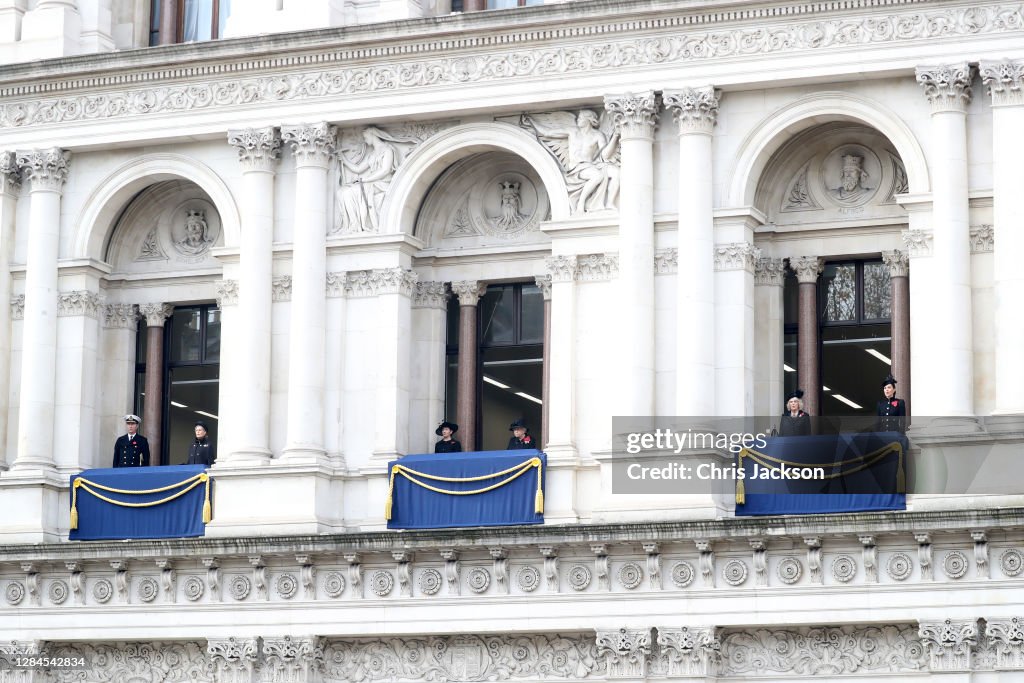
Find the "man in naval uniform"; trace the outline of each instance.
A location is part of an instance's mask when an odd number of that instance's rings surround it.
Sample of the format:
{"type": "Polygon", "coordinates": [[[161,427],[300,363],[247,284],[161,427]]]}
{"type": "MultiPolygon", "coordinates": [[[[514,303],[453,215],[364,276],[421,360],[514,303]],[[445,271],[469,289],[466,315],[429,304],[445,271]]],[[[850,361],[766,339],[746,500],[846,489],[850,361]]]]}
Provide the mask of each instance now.
{"type": "Polygon", "coordinates": [[[128,432],[116,440],[114,449],[113,468],[126,467],[148,467],[150,463],[150,452],[147,439],[138,433],[139,426],[141,421],[137,415],[130,414],[123,417],[128,432]]]}
{"type": "Polygon", "coordinates": [[[905,429],[906,405],[904,400],[896,398],[895,394],[897,381],[890,373],[883,382],[882,388],[885,398],[877,403],[878,431],[894,431],[903,433],[905,429]]]}

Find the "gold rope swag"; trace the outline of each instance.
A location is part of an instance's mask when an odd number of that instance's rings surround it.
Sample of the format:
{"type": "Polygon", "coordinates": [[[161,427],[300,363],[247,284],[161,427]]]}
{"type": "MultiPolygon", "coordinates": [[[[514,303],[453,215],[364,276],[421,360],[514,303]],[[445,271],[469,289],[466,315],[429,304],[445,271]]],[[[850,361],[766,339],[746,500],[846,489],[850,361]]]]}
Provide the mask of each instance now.
{"type": "MultiPolygon", "coordinates": [[[[905,493],[906,489],[904,465],[904,452],[901,442],[893,442],[868,454],[837,462],[827,463],[799,463],[778,458],[747,448],[742,449],[738,455],[738,469],[742,471],[744,466],[743,458],[749,458],[764,468],[775,471],[781,470],[781,465],[806,468],[829,468],[833,469],[854,463],[861,463],[857,466],[845,472],[835,472],[825,476],[825,479],[834,479],[847,476],[871,467],[879,461],[892,453],[897,453],[898,457],[897,482],[897,493],[905,493]]],[[[744,479],[737,478],[736,484],[735,503],[740,504],[745,504],[745,490],[744,479]]]]}
{"type": "Polygon", "coordinates": [[[390,473],[389,488],[385,504],[385,520],[392,520],[393,493],[396,476],[401,475],[412,483],[433,492],[456,496],[475,495],[497,489],[513,481],[534,467],[537,472],[537,482],[535,496],[535,514],[543,514],[544,502],[542,484],[542,463],[539,457],[533,457],[526,461],[496,473],[472,477],[446,477],[420,472],[399,464],[393,465],[390,473]],[[506,475],[510,475],[505,480],[475,490],[458,491],[440,488],[419,480],[415,477],[444,482],[474,482],[497,478],[506,475]]]}
{"type": "Polygon", "coordinates": [[[204,472],[177,483],[158,488],[143,490],[130,490],[113,488],[82,478],[74,479],[73,486],[70,519],[70,529],[78,529],[77,497],[79,488],[108,503],[122,507],[140,508],[157,506],[174,500],[184,495],[199,485],[205,485],[205,496],[202,514],[204,523],[209,523],[212,518],[212,510],[210,498],[210,479],[208,474],[204,472]],[[94,488],[111,493],[127,495],[141,495],[165,492],[181,487],[187,487],[159,500],[140,503],[134,503],[119,501],[97,492],[94,488]]]}

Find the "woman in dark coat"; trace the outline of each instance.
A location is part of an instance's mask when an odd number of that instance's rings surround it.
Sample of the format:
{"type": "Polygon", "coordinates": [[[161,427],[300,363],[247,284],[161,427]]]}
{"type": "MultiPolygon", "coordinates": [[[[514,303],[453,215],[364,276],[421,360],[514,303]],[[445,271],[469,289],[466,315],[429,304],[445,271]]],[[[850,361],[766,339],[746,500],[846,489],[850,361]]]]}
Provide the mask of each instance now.
{"type": "Polygon", "coordinates": [[[529,430],[522,419],[518,419],[510,425],[509,430],[513,432],[513,436],[509,440],[506,450],[527,449],[536,449],[537,447],[533,439],[529,434],[529,430]]]}
{"type": "Polygon", "coordinates": [[[806,436],[811,434],[811,424],[809,414],[802,409],[802,397],[805,393],[798,388],[787,396],[786,410],[780,420],[778,436],[806,436]]]}
{"type": "Polygon", "coordinates": [[[192,465],[202,465],[209,467],[213,465],[216,459],[215,447],[208,437],[207,428],[206,424],[200,420],[195,423],[195,440],[190,444],[187,464],[192,465]]]}
{"type": "Polygon", "coordinates": [[[904,432],[906,428],[906,405],[903,399],[895,398],[897,380],[890,374],[883,381],[882,387],[885,398],[878,401],[876,413],[879,418],[877,429],[882,432],[889,431],[904,432]]]}
{"type": "Polygon", "coordinates": [[[434,453],[451,453],[462,452],[462,448],[461,443],[453,438],[454,433],[458,430],[459,426],[455,423],[444,421],[435,429],[435,434],[442,437],[435,445],[434,453]]]}

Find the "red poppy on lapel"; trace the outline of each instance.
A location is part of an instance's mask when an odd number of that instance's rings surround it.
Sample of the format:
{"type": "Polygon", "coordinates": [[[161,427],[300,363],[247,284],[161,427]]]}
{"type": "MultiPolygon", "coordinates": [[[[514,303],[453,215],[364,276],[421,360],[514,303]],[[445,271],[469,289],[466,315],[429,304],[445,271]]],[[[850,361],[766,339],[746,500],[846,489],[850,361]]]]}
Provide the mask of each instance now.
{"type": "Polygon", "coordinates": [[[898,402],[897,400],[893,400],[892,402],[891,400],[891,405],[894,407],[898,407],[898,402]]]}

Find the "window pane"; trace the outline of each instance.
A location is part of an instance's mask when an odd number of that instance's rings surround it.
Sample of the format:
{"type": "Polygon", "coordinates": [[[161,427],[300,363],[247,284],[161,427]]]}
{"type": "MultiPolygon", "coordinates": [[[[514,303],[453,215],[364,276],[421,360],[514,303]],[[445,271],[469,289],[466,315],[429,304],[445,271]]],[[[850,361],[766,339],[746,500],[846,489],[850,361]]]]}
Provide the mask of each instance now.
{"type": "Polygon", "coordinates": [[[880,385],[881,380],[890,372],[891,344],[888,324],[829,327],[822,330],[821,370],[823,389],[820,411],[821,416],[850,415],[874,415],[877,401],[883,396],[880,385]]]}
{"type": "Polygon", "coordinates": [[[851,321],[856,321],[856,266],[852,264],[830,264],[825,266],[822,278],[825,293],[822,316],[824,321],[828,322],[851,321]]]}
{"type": "Polygon", "coordinates": [[[784,325],[795,325],[799,325],[799,284],[795,274],[791,271],[787,270],[785,275],[783,295],[784,315],[784,325]]]}
{"type": "Polygon", "coordinates": [[[798,334],[784,334],[783,361],[783,397],[797,389],[801,388],[805,390],[813,389],[813,385],[809,382],[807,387],[800,387],[797,369],[798,365],[798,334]]]}
{"type": "Polygon", "coordinates": [[[513,8],[518,6],[518,0],[487,0],[487,9],[500,9],[513,8]]]}
{"type": "Polygon", "coordinates": [[[136,350],[136,364],[144,364],[146,361],[147,346],[148,328],[143,317],[139,322],[137,327],[136,350]]]}
{"type": "Polygon", "coordinates": [[[200,311],[196,309],[176,309],[173,314],[171,320],[170,350],[169,357],[170,362],[192,361],[199,362],[201,358],[200,311]]]}
{"type": "Polygon", "coordinates": [[[208,309],[206,315],[206,335],[205,362],[219,362],[220,358],[221,338],[221,311],[218,309],[208,309]]]}
{"type": "Polygon", "coordinates": [[[479,437],[483,450],[504,450],[511,434],[508,430],[509,423],[522,417],[530,429],[530,433],[536,439],[540,439],[543,379],[542,351],[537,348],[514,347],[483,350],[481,355],[483,378],[480,399],[481,431],[479,437]]]}
{"type": "Polygon", "coordinates": [[[514,332],[513,285],[489,287],[479,303],[482,323],[481,344],[484,346],[514,344],[514,332]]]}
{"type": "Polygon", "coordinates": [[[183,42],[208,40],[212,39],[213,0],[185,0],[183,23],[183,42]]]}
{"type": "MultiPolygon", "coordinates": [[[[136,416],[144,416],[145,396],[145,373],[136,372],[135,377],[135,393],[132,410],[136,416]]],[[[143,433],[146,433],[143,428],[143,433]]]]}
{"type": "Polygon", "coordinates": [[[208,426],[209,437],[212,443],[216,444],[218,431],[219,366],[192,366],[171,369],[169,375],[168,433],[165,438],[168,442],[168,464],[183,464],[187,461],[188,449],[194,438],[194,423],[198,420],[203,420],[208,426]]]}
{"type": "Polygon", "coordinates": [[[446,330],[446,343],[449,350],[457,350],[459,339],[459,324],[460,306],[458,297],[453,295],[449,299],[447,303],[446,330]]]}
{"type": "Polygon", "coordinates": [[[526,0],[525,3],[526,6],[533,6],[542,5],[544,4],[544,0],[526,0]]]}
{"type": "Polygon", "coordinates": [[[219,12],[217,37],[219,38],[223,37],[227,19],[230,15],[231,11],[231,0],[220,0],[218,7],[219,12]]]}
{"type": "Polygon", "coordinates": [[[521,333],[519,343],[524,344],[543,344],[544,301],[540,288],[535,285],[523,285],[522,292],[521,333]]]}
{"type": "Polygon", "coordinates": [[[889,268],[883,262],[864,263],[864,290],[863,294],[864,308],[864,320],[891,319],[891,285],[889,268]]]}
{"type": "Polygon", "coordinates": [[[159,30],[160,24],[160,14],[161,0],[151,0],[150,22],[149,29],[149,45],[154,46],[159,44],[160,34],[159,30]]]}

